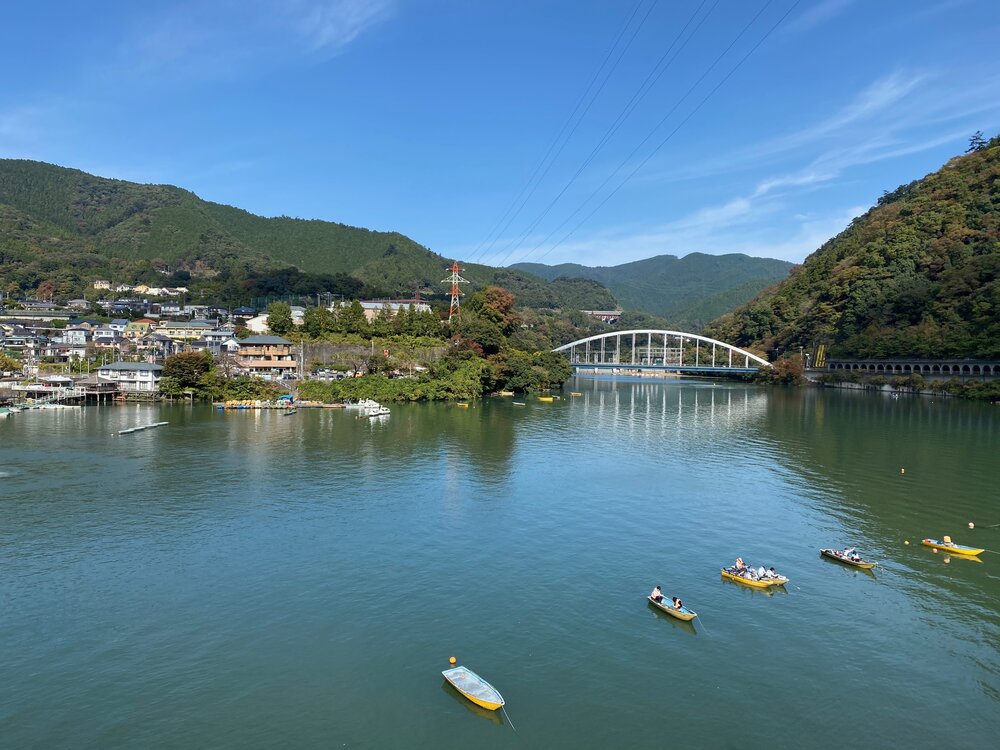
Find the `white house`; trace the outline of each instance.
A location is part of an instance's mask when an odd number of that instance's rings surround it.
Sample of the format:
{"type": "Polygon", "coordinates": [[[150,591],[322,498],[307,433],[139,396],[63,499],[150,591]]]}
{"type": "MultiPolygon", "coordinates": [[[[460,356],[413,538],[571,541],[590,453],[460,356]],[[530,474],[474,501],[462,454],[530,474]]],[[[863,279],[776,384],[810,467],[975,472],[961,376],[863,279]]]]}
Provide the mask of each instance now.
{"type": "Polygon", "coordinates": [[[98,378],[102,380],[117,383],[120,390],[126,392],[157,392],[163,369],[161,365],[142,362],[118,362],[98,368],[98,378]]]}

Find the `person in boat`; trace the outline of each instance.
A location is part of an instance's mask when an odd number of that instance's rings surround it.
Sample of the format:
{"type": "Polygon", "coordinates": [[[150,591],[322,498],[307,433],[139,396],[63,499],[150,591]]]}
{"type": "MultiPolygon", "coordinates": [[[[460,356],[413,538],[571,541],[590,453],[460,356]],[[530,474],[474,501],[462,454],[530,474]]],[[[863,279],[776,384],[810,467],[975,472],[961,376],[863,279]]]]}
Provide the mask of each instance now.
{"type": "Polygon", "coordinates": [[[746,570],[746,566],[744,562],[741,557],[738,557],[735,562],[735,568],[738,573],[742,573],[746,570]]]}
{"type": "Polygon", "coordinates": [[[683,604],[681,599],[677,597],[672,597],[673,604],[675,609],[679,610],[683,608],[683,604]]]}
{"type": "Polygon", "coordinates": [[[764,566],[760,566],[757,571],[758,580],[763,580],[766,578],[767,572],[764,566]]]}
{"type": "Polygon", "coordinates": [[[775,567],[770,567],[768,571],[768,577],[771,579],[776,579],[780,577],[776,572],[774,568],[775,567]]]}
{"type": "Polygon", "coordinates": [[[650,595],[650,597],[654,602],[658,603],[662,603],[663,599],[661,588],[659,585],[656,585],[650,595]]]}

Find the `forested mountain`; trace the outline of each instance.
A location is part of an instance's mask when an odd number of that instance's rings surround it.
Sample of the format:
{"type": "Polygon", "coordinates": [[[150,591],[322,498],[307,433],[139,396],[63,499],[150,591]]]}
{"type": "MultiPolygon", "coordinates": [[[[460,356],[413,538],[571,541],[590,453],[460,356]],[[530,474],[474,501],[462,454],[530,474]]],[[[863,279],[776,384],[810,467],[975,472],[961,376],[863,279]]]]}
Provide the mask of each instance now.
{"type": "Polygon", "coordinates": [[[645,311],[665,318],[673,325],[685,330],[699,331],[706,323],[748,301],[763,289],[786,277],[793,264],[778,260],[752,257],[742,254],[712,255],[692,253],[680,258],[669,254],[610,267],[591,267],[575,264],[548,265],[524,263],[513,266],[546,279],[553,280],[561,277],[590,279],[601,283],[611,291],[624,308],[645,311]]]}
{"type": "Polygon", "coordinates": [[[973,138],[971,153],[952,159],[938,171],[883,195],[874,207],[806,259],[782,284],[763,293],[744,307],[713,322],[708,331],[724,340],[780,354],[825,342],[831,355],[861,357],[1000,358],[1000,139],[987,142],[973,138]]]}
{"type": "MultiPolygon", "coordinates": [[[[249,294],[312,294],[322,291],[410,296],[417,288],[426,295],[443,294],[445,267],[452,262],[399,233],[374,231],[326,221],[260,217],[232,207],[205,201],[188,191],[173,186],[140,184],[98,177],[76,170],[27,160],[0,160],[0,277],[5,291],[34,293],[43,282],[56,296],[76,296],[96,278],[106,278],[116,283],[193,284],[208,294],[234,299],[249,294]]],[[[489,284],[503,285],[516,294],[521,304],[537,307],[613,307],[617,303],[608,290],[593,282],[551,284],[523,271],[469,265],[464,274],[474,288],[489,284]]]]}

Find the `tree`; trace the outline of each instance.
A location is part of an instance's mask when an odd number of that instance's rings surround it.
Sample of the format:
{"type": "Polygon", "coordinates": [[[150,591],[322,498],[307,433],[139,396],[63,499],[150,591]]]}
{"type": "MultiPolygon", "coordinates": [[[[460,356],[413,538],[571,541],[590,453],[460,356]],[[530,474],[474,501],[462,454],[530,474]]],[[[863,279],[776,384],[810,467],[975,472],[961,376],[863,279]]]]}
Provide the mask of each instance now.
{"type": "Polygon", "coordinates": [[[303,330],[310,336],[314,338],[319,338],[324,334],[334,330],[335,320],[331,312],[325,308],[319,307],[310,307],[305,312],[303,320],[303,330]]]}
{"type": "Polygon", "coordinates": [[[21,370],[23,364],[18,360],[4,354],[0,354],[0,371],[12,371],[16,372],[21,370]]]}
{"type": "Polygon", "coordinates": [[[272,302],[268,307],[267,325],[271,332],[280,335],[288,333],[294,325],[290,306],[286,302],[272,302]]]}
{"type": "Polygon", "coordinates": [[[982,131],[977,131],[974,135],[969,138],[969,146],[965,152],[968,153],[979,151],[984,149],[987,147],[988,143],[983,134],[982,131]]]}
{"type": "Polygon", "coordinates": [[[209,351],[190,352],[171,355],[165,359],[162,374],[164,379],[169,378],[176,382],[180,389],[193,388],[199,385],[203,377],[213,369],[213,359],[209,351]]]}
{"type": "Polygon", "coordinates": [[[340,308],[338,319],[340,329],[346,333],[352,333],[362,335],[368,335],[370,331],[367,319],[363,308],[358,300],[354,300],[349,305],[340,308]]]}

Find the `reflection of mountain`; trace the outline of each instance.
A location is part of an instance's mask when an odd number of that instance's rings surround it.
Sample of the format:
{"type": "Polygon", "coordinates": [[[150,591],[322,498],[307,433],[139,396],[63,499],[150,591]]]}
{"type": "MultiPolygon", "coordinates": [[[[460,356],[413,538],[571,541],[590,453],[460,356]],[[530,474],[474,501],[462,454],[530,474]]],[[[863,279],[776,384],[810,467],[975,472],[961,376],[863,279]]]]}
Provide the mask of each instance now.
{"type": "Polygon", "coordinates": [[[861,523],[863,531],[889,548],[898,548],[904,538],[917,539],[922,535],[960,531],[969,520],[989,518],[992,523],[1000,521],[1000,507],[989,499],[995,496],[995,463],[1000,444],[995,415],[988,406],[949,400],[932,400],[916,397],[891,399],[869,394],[804,389],[788,390],[769,390],[768,408],[761,428],[782,460],[808,479],[826,498],[837,497],[839,507],[824,510],[846,513],[861,523]]]}

